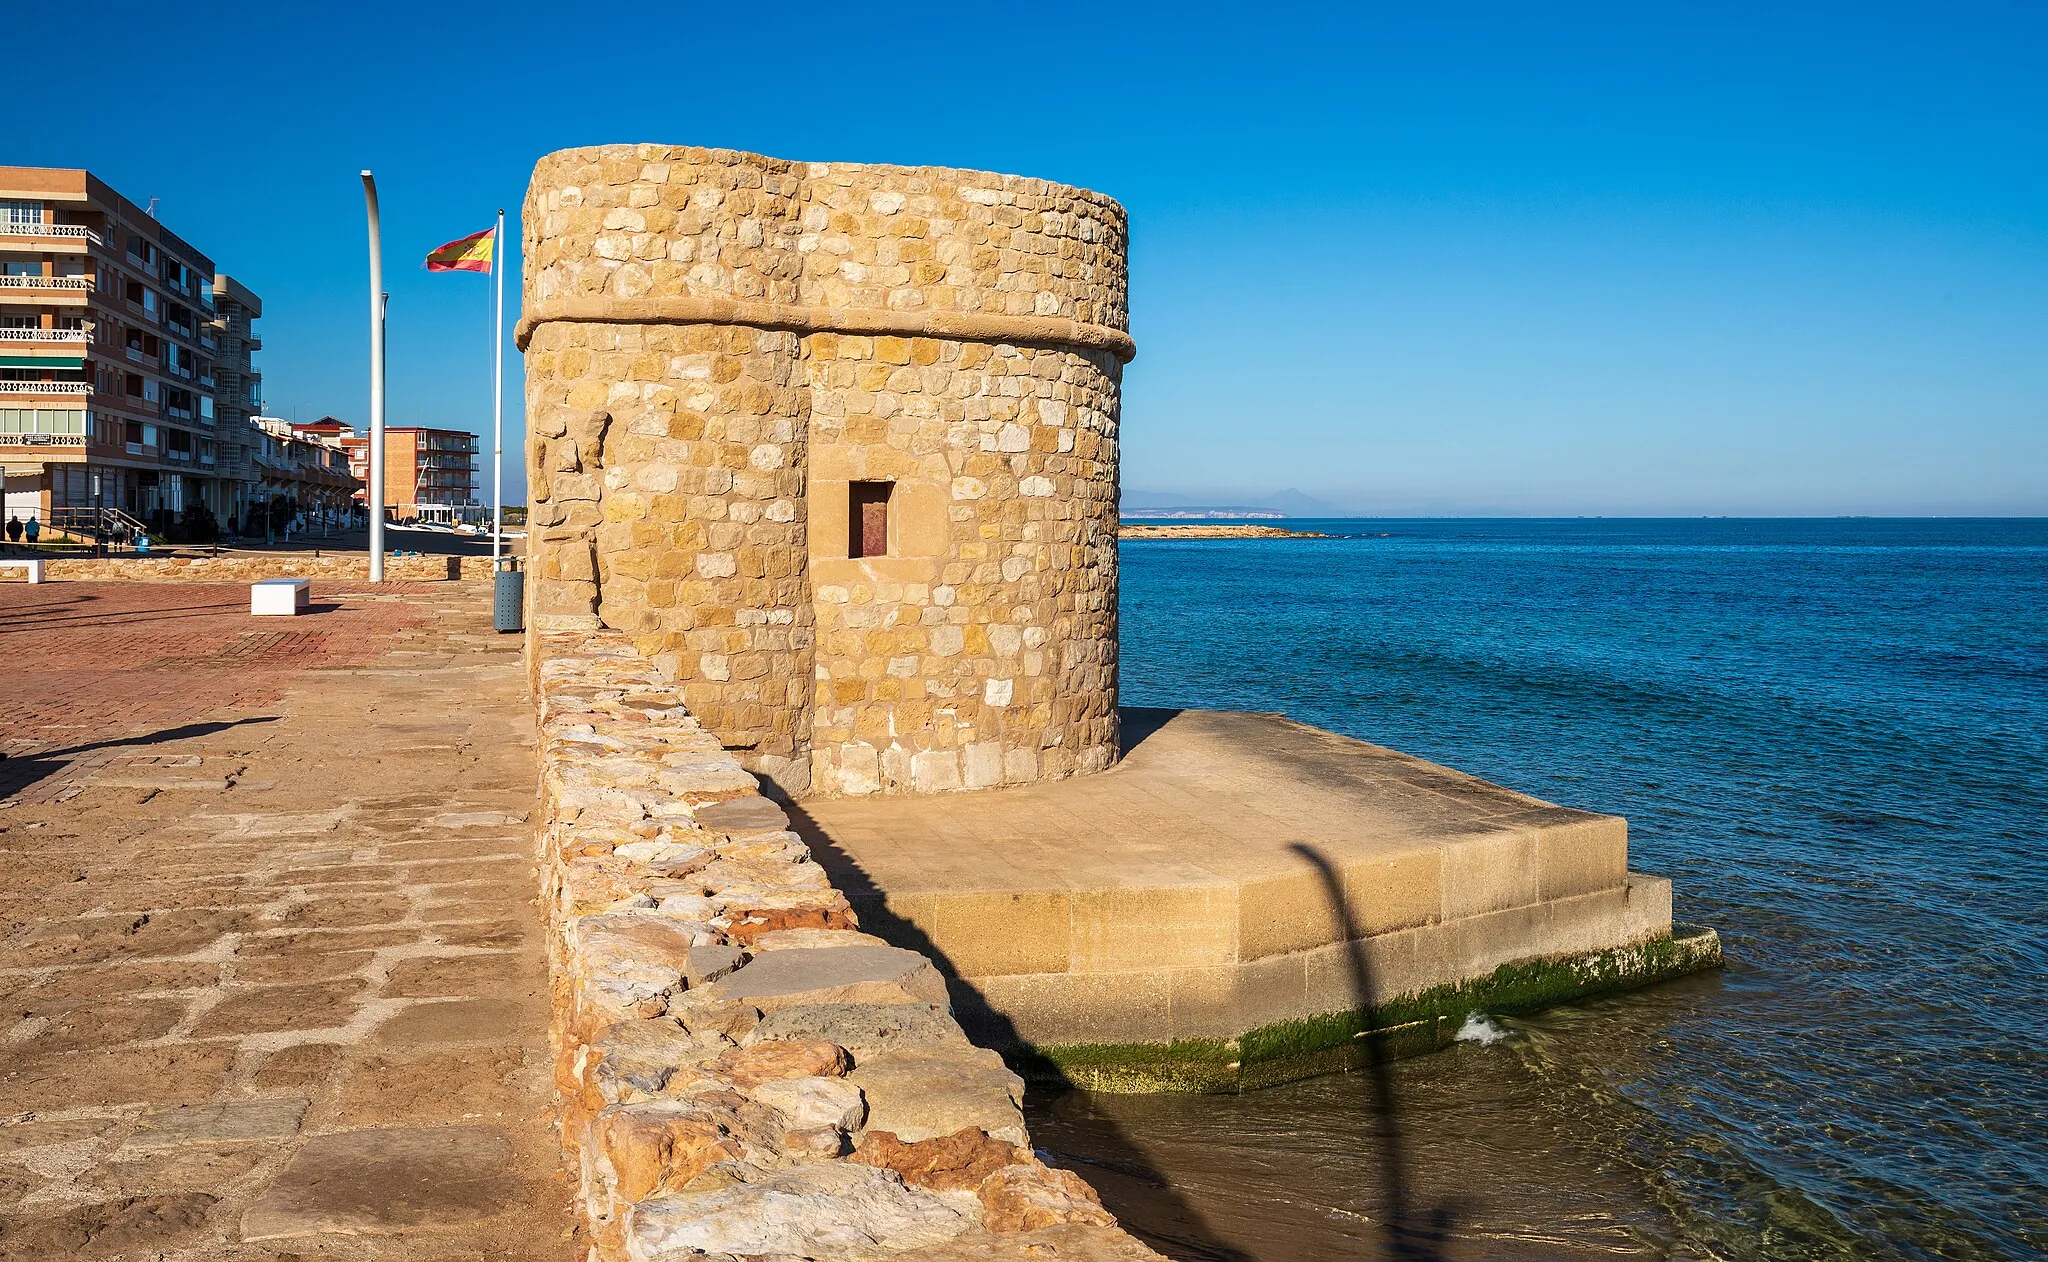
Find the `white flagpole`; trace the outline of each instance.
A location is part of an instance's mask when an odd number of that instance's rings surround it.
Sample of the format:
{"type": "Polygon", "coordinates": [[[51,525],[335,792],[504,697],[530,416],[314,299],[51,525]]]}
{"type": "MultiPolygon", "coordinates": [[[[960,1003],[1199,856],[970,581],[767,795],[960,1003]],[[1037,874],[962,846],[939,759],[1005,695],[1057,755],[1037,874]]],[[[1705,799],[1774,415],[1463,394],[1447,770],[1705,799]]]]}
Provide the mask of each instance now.
{"type": "Polygon", "coordinates": [[[502,405],[503,383],[502,360],[504,304],[504,287],[502,242],[505,212],[500,208],[493,239],[492,268],[496,285],[496,312],[492,362],[494,370],[493,389],[494,426],[493,431],[493,555],[494,571],[500,562],[503,542],[502,465],[502,405]]]}
{"type": "Polygon", "coordinates": [[[378,200],[372,173],[364,169],[361,173],[366,198],[369,236],[370,288],[371,378],[369,464],[365,495],[369,516],[369,580],[375,584],[384,581],[384,533],[383,510],[385,441],[385,347],[384,330],[386,295],[382,292],[381,241],[378,200]]]}

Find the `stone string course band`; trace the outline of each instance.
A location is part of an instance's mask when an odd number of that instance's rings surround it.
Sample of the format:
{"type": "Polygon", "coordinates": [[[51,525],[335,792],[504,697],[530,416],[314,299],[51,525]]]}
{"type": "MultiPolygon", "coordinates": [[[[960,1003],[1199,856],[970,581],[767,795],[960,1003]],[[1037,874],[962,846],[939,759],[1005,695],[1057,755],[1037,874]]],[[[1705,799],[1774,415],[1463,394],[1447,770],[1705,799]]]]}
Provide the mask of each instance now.
{"type": "Polygon", "coordinates": [[[1020,1109],[1022,1085],[996,1054],[970,1044],[951,1014],[944,983],[928,959],[859,932],[854,914],[754,779],[687,711],[675,690],[622,634],[543,633],[532,657],[540,726],[540,825],[563,1142],[574,1163],[586,1229],[584,1262],[644,1262],[702,1256],[1012,1262],[1053,1256],[1065,1262],[1161,1262],[1157,1255],[1121,1231],[1084,1181],[1033,1156],[1020,1109]]]}
{"type": "Polygon", "coordinates": [[[1136,356],[1135,344],[1128,332],[1062,318],[951,312],[908,312],[873,309],[836,309],[691,296],[638,298],[560,299],[542,304],[519,320],[516,337],[518,348],[526,349],[535,330],[548,323],[693,324],[738,326],[803,333],[828,332],[855,335],[887,335],[1107,351],[1126,364],[1136,356]]]}

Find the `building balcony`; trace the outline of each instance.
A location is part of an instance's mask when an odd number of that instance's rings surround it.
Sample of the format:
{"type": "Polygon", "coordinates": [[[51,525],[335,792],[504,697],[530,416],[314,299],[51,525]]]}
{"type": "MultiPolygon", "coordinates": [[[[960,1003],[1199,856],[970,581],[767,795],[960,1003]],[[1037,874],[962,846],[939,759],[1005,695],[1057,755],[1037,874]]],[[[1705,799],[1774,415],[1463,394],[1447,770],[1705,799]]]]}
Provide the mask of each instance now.
{"type": "Polygon", "coordinates": [[[0,291],[12,290],[46,292],[51,291],[92,291],[94,287],[93,277],[83,276],[0,275],[0,291]]]}
{"type": "Polygon", "coordinates": [[[0,381],[0,397],[33,396],[88,396],[94,393],[92,385],[86,382],[62,381],[50,382],[0,381]]]}
{"type": "Polygon", "coordinates": [[[43,224],[0,221],[0,238],[19,238],[73,240],[81,241],[96,246],[103,246],[104,242],[98,234],[81,225],[43,224]]]}
{"type": "Polygon", "coordinates": [[[0,447],[77,449],[76,453],[81,456],[89,438],[82,434],[7,433],[0,433],[0,447]]]}
{"type": "Polygon", "coordinates": [[[82,346],[90,340],[90,333],[83,329],[44,329],[0,328],[0,342],[24,342],[75,343],[82,346]]]}

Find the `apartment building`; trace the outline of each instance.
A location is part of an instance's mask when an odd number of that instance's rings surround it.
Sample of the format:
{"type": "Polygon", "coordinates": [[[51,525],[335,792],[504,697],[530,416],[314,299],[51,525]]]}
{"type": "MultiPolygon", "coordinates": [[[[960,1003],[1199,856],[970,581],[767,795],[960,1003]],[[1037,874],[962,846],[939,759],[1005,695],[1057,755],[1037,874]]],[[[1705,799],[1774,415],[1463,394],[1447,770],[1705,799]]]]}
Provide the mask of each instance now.
{"type": "MultiPolygon", "coordinates": [[[[479,506],[478,435],[465,431],[413,426],[386,426],[384,503],[400,520],[432,514],[420,511],[479,506]]],[[[348,455],[350,473],[367,485],[369,462],[367,429],[361,431],[332,417],[292,426],[294,434],[338,446],[348,455]]]]}
{"type": "Polygon", "coordinates": [[[257,297],[215,270],[212,259],[85,170],[0,166],[0,462],[5,464],[5,514],[53,519],[103,503],[161,531],[175,528],[196,505],[222,520],[237,509],[244,486],[250,432],[244,420],[259,407],[261,384],[248,355],[261,345],[248,329],[262,309],[257,297]]]}
{"type": "Polygon", "coordinates": [[[254,492],[259,501],[288,506],[293,510],[304,514],[326,513],[337,517],[353,513],[363,484],[350,474],[348,458],[338,445],[323,440],[320,435],[300,432],[301,428],[281,418],[252,417],[256,446],[252,454],[255,473],[254,492]]]}

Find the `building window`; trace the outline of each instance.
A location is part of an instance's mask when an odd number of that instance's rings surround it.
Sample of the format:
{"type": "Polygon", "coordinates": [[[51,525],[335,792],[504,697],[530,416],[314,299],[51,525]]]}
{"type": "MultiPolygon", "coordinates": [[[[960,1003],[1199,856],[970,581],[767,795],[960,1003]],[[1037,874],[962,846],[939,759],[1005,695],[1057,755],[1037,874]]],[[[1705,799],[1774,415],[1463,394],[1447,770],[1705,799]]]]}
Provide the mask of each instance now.
{"type": "Polygon", "coordinates": [[[37,201],[0,201],[0,220],[13,225],[30,224],[40,226],[44,223],[44,203],[37,201]]]}
{"type": "Polygon", "coordinates": [[[893,487],[893,482],[858,481],[850,483],[849,518],[849,558],[886,557],[889,551],[889,503],[893,487]]]}
{"type": "Polygon", "coordinates": [[[86,431],[86,413],[80,410],[24,409],[0,409],[0,433],[15,434],[46,434],[83,435],[86,431]]]}

